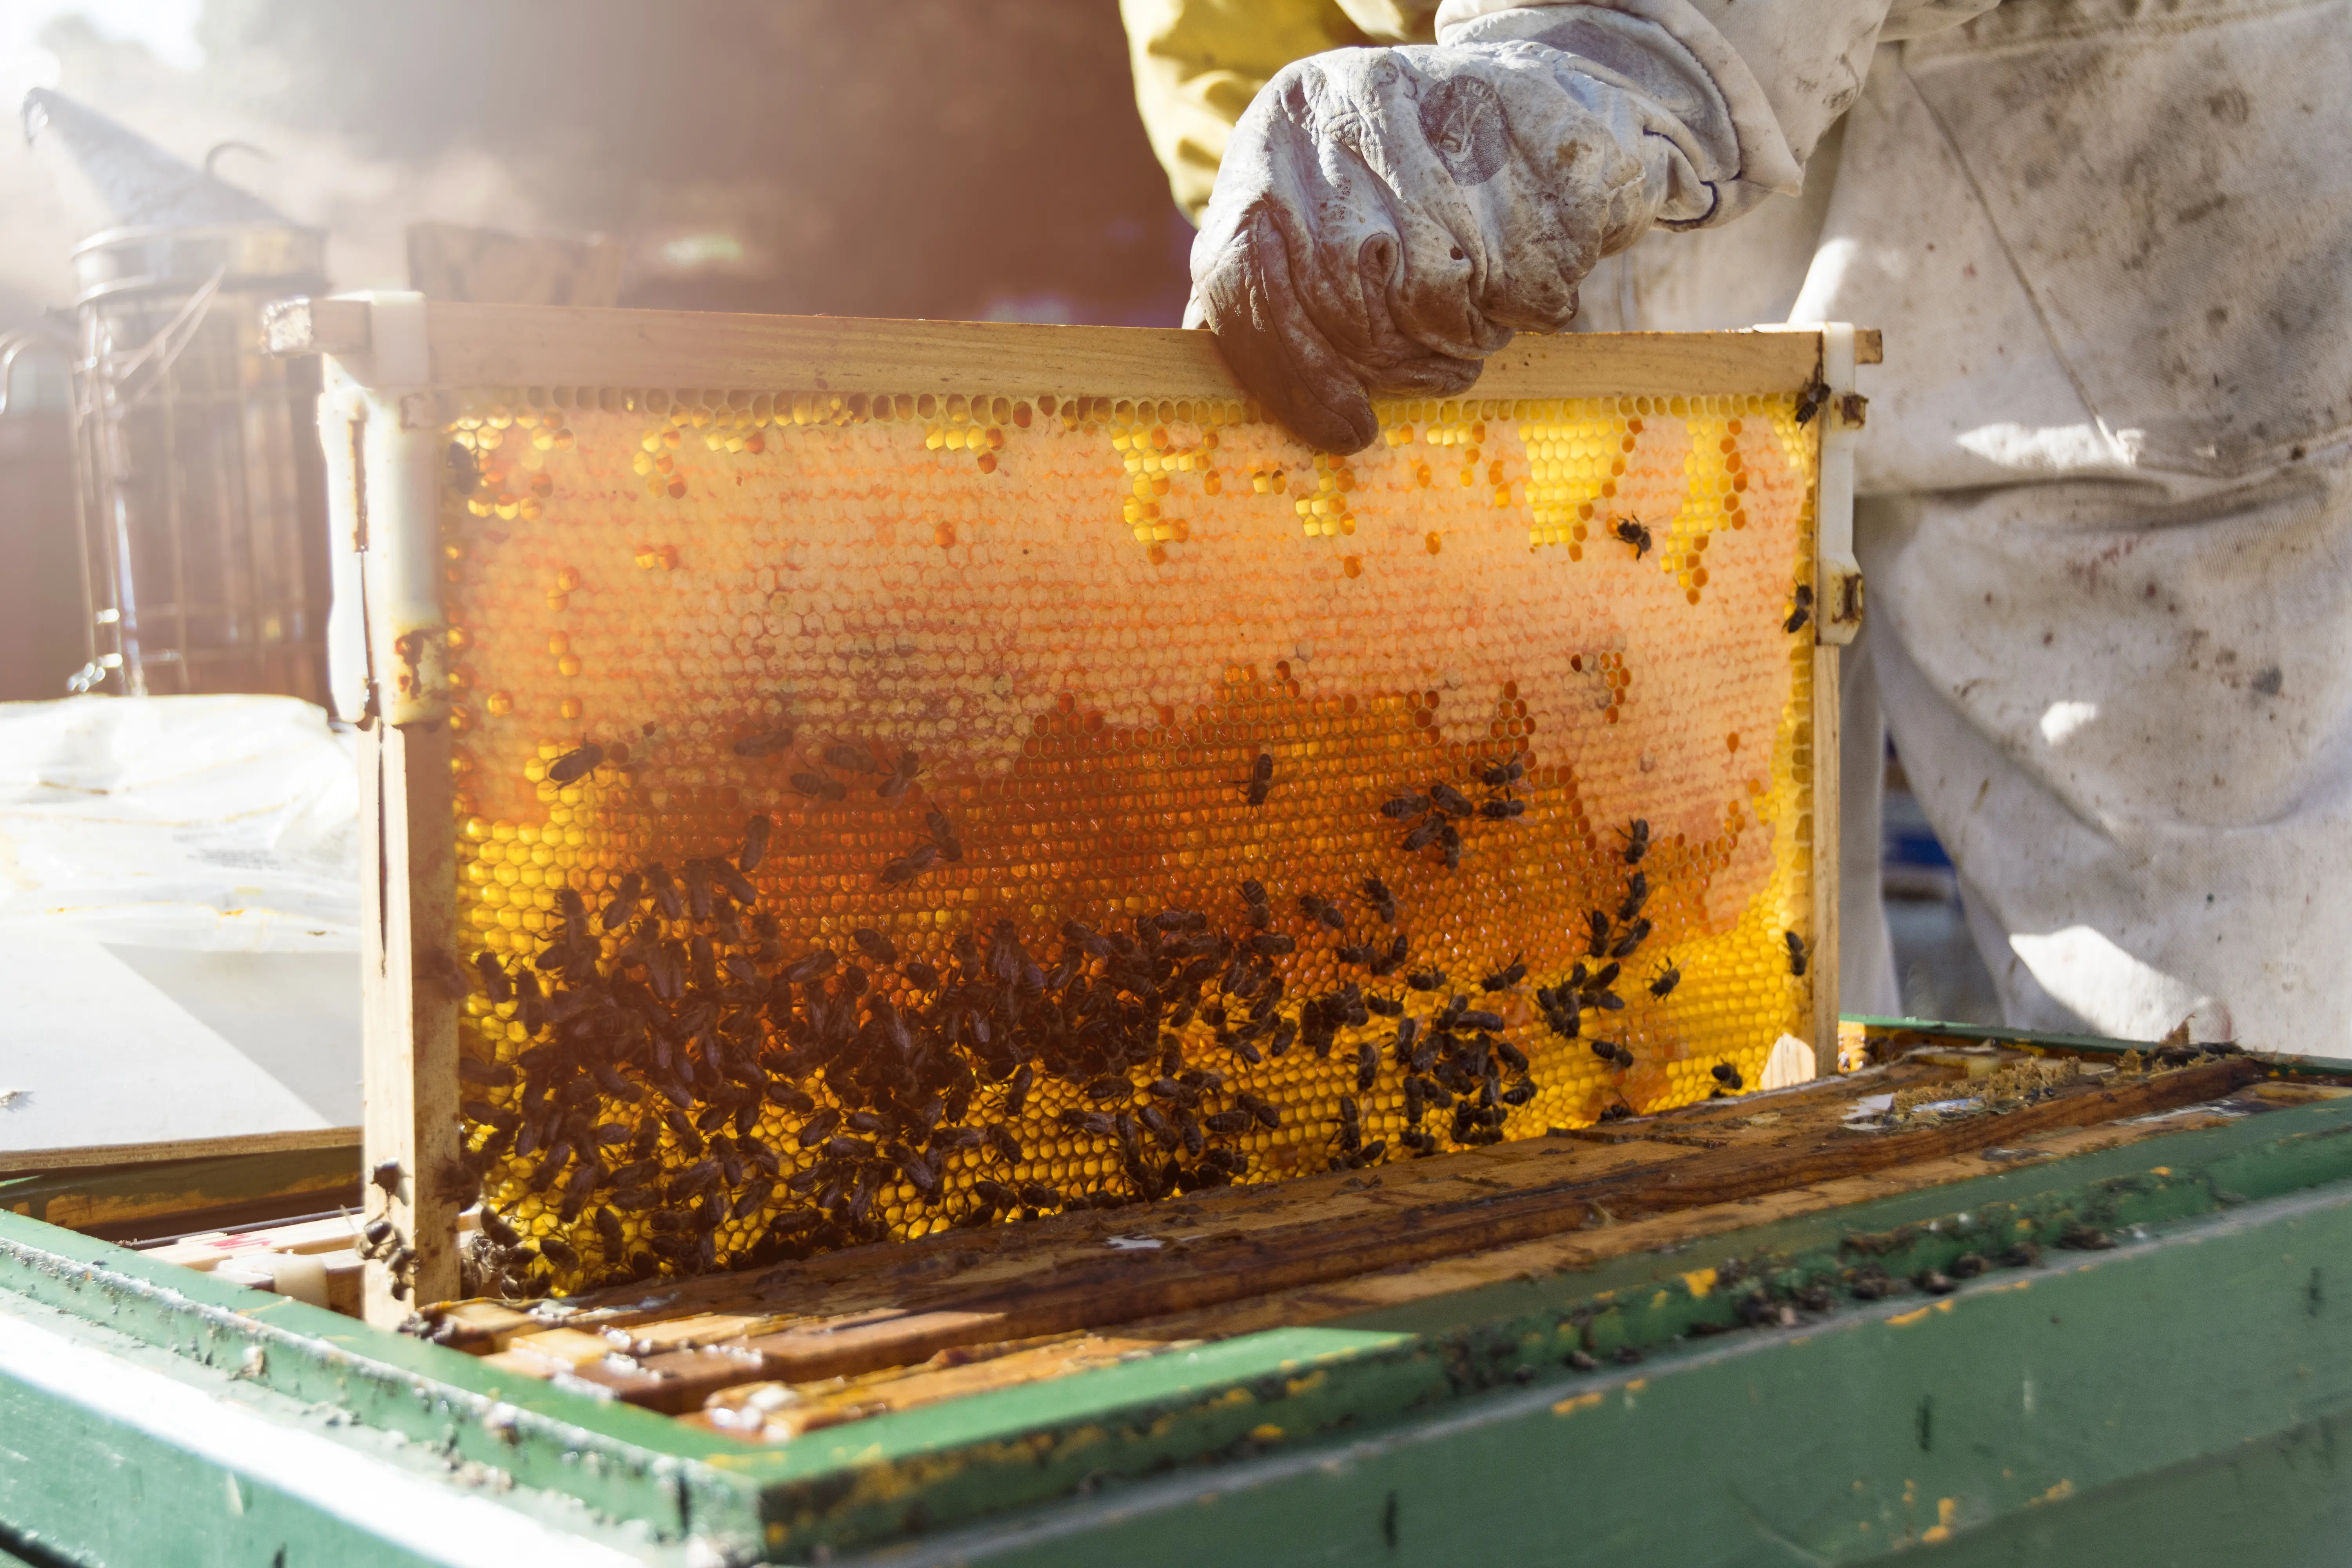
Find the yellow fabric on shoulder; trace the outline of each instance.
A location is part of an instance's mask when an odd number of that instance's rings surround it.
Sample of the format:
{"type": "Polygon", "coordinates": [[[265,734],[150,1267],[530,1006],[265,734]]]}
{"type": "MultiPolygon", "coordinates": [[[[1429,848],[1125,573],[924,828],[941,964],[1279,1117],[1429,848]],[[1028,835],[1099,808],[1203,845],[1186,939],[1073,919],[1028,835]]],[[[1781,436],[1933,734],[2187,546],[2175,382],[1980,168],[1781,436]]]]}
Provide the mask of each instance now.
{"type": "Polygon", "coordinates": [[[1209,200],[1231,129],[1264,84],[1289,62],[1337,47],[1433,40],[1434,0],[1122,0],[1139,110],[1178,204],[1196,225],[1209,200]]]}

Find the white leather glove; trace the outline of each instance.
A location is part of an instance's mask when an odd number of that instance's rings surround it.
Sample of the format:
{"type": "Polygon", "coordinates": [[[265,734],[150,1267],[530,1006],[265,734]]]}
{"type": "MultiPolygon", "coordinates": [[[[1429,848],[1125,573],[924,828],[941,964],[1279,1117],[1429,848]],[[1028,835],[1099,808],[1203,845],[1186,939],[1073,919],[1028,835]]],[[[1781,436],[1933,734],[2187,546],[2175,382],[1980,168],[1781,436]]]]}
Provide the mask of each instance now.
{"type": "Polygon", "coordinates": [[[1329,451],[1359,451],[1378,435],[1370,395],[1458,394],[1517,329],[1562,331],[1576,312],[1578,286],[1597,258],[1627,247],[1654,222],[1690,227],[1727,216],[1763,190],[1793,190],[1802,176],[1746,65],[1684,0],[1638,0],[1625,10],[1575,4],[1494,10],[1442,31],[1440,46],[1332,51],[1292,64],[1269,81],[1236,126],[1192,255],[1193,287],[1186,324],[1209,326],[1243,383],[1299,437],[1329,451]]]}

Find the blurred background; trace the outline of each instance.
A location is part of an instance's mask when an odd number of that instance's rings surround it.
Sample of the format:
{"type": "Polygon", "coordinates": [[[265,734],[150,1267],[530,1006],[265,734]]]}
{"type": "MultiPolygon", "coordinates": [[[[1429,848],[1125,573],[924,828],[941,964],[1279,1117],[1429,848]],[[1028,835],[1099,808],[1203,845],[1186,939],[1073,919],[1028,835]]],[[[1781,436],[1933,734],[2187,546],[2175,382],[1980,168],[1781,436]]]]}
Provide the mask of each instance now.
{"type": "MultiPolygon", "coordinates": [[[[267,294],[415,286],[436,296],[773,312],[1173,325],[1183,307],[1190,226],[1173,206],[1136,116],[1117,6],[903,1],[868,8],[793,0],[410,1],[400,5],[315,5],[307,0],[0,0],[0,100],[52,92],[0,146],[0,343],[16,347],[0,437],[0,551],[15,568],[0,583],[0,700],[56,697],[91,659],[121,656],[118,631],[89,637],[84,617],[135,597],[147,689],[312,689],[291,669],[315,635],[297,529],[311,475],[269,432],[223,426],[226,402],[306,412],[305,372],[237,360],[236,345],[169,335],[195,292],[248,317],[267,294]],[[263,258],[131,247],[137,254],[74,257],[90,236],[275,219],[297,237],[263,258]],[[99,513],[125,501],[135,595],[110,580],[106,519],[75,549],[70,362],[88,368],[80,459],[99,513]],[[267,546],[245,562],[222,557],[222,510],[283,513],[257,526],[267,546]],[[190,187],[166,193],[159,159],[179,163],[190,187]],[[151,472],[168,444],[178,481],[151,472]]],[[[120,663],[82,676],[97,690],[127,689],[120,663]]]]}
{"type": "MultiPolygon", "coordinates": [[[[405,226],[417,220],[613,238],[624,247],[623,303],[804,313],[1172,323],[1182,310],[1189,236],[1137,121],[1116,5],[912,0],[864,7],[803,0],[404,0],[396,5],[269,0],[0,0],[0,93],[14,106],[29,88],[56,88],[199,166],[215,148],[219,176],[331,237],[329,265],[336,288],[407,287],[405,226]]],[[[82,237],[19,138],[0,162],[0,331],[72,296],[68,251],[82,237]]]]}
{"type": "MultiPolygon", "coordinates": [[[[796,0],[420,0],[365,5],[296,0],[0,0],[0,102],[26,105],[19,133],[0,137],[0,702],[90,691],[320,693],[323,500],[310,423],[316,362],[275,362],[258,351],[258,310],[271,298],[333,289],[417,287],[434,297],[792,313],[1169,326],[1181,316],[1191,228],[1173,205],[1134,110],[1125,42],[1114,0],[903,0],[864,7],[796,0]]],[[[1890,758],[1885,886],[1907,1012],[1991,1022],[1998,1005],[1967,936],[1951,869],[1890,758]]]]}

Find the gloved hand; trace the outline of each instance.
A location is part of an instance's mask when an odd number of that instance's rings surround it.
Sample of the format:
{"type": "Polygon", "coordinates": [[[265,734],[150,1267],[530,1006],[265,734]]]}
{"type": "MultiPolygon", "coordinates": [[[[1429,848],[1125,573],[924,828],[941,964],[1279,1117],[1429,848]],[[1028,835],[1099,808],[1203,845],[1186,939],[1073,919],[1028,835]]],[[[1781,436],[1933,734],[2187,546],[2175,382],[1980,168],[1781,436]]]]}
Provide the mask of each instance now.
{"type": "MultiPolygon", "coordinates": [[[[1331,51],[1284,68],[1237,122],[1192,255],[1193,287],[1186,325],[1208,325],[1242,382],[1299,437],[1328,451],[1356,452],[1378,435],[1370,395],[1446,395],[1464,391],[1517,329],[1562,331],[1576,312],[1578,285],[1598,258],[1631,244],[1654,222],[1691,227],[1729,213],[1739,188],[1790,189],[1801,176],[1744,64],[1702,23],[1696,47],[1654,19],[1596,5],[1563,5],[1497,10],[1442,32],[1440,46],[1331,51]]],[[[1652,0],[1649,8],[1695,19],[1682,0],[1652,0]]]]}

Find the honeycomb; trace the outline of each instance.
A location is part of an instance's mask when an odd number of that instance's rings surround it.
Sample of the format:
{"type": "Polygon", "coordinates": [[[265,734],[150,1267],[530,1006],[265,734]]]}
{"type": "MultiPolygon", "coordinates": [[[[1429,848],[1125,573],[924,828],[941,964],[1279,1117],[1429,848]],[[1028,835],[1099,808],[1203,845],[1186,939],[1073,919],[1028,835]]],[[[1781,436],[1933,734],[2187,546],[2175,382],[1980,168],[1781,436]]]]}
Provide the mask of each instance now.
{"type": "Polygon", "coordinates": [[[1775,1038],[1810,1023],[1811,579],[1814,436],[1790,396],[1391,402],[1366,453],[1320,456],[1242,403],[980,392],[961,396],[480,389],[449,395],[442,521],[453,686],[467,1148],[490,1209],[478,1283],[560,1290],[801,1257],[833,1247],[1403,1158],[1679,1105],[1754,1081],[1775,1038]]]}

